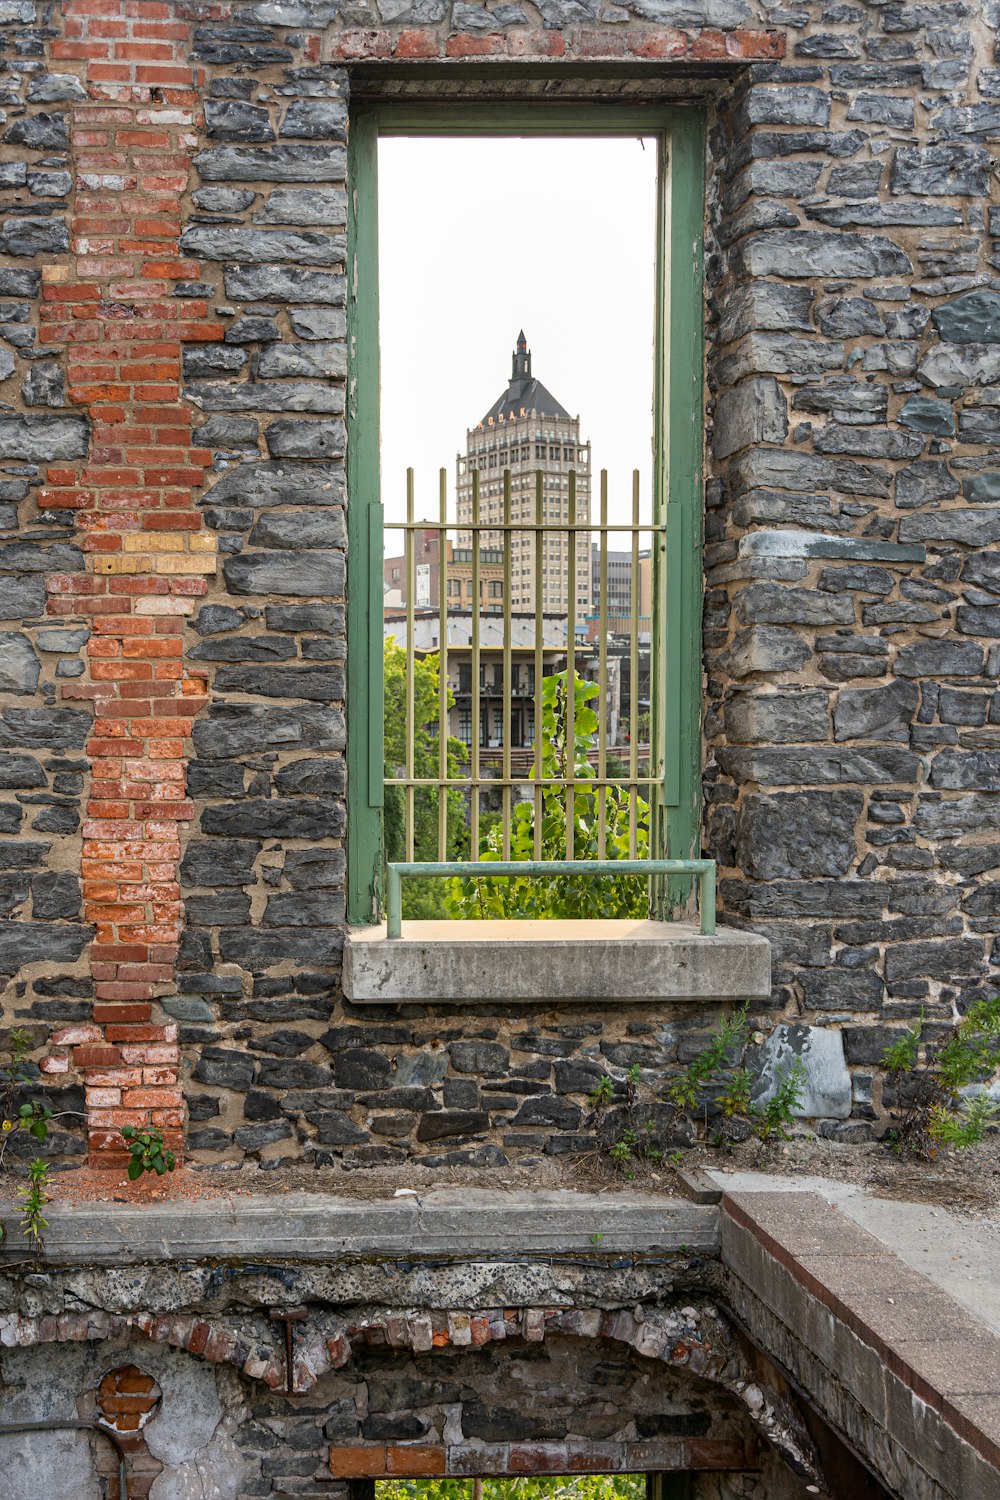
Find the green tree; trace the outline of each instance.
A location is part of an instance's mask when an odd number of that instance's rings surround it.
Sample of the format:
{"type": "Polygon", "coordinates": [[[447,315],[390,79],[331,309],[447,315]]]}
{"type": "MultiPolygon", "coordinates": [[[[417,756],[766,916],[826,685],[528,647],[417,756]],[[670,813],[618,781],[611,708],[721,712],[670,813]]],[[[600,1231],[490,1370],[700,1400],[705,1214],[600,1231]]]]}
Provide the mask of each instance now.
{"type": "MultiPolygon", "coordinates": [[[[451,879],[444,903],[449,914],[461,918],[645,918],[648,914],[648,885],[645,877],[621,877],[528,876],[514,877],[451,879]]],[[[574,675],[573,735],[570,739],[566,672],[542,678],[541,777],[568,778],[571,766],[575,783],[572,833],[574,857],[582,861],[599,858],[599,789],[585,785],[596,776],[587,756],[598,729],[598,717],[590,703],[599,693],[598,686],[574,675]]],[[[645,800],[623,788],[608,787],[605,798],[605,858],[629,859],[631,796],[635,797],[636,840],[635,857],[641,859],[648,855],[649,807],[645,800]]],[[[567,859],[567,795],[562,787],[544,786],[541,799],[541,860],[567,859]]],[[[509,858],[515,861],[535,859],[535,799],[518,803],[513,810],[509,858]]],[[[504,859],[502,827],[495,825],[489,829],[481,858],[486,863],[504,859]]]]}
{"type": "MultiPolygon", "coordinates": [[[[483,1500],[643,1500],[646,1490],[644,1474],[582,1474],[568,1476],[487,1478],[481,1481],[483,1500]]],[[[396,1479],[379,1482],[377,1500],[473,1500],[475,1480],[467,1479],[432,1478],[428,1479],[396,1479]]]]}
{"type": "MultiPolygon", "coordinates": [[[[406,652],[391,635],[384,642],[384,669],[385,734],[384,739],[385,779],[384,834],[387,861],[401,861],[406,859],[405,815],[406,807],[405,789],[393,780],[406,772],[406,652]]],[[[414,859],[435,862],[439,857],[438,828],[439,795],[445,796],[447,804],[447,841],[445,859],[465,858],[469,846],[463,794],[456,788],[441,794],[433,787],[417,787],[414,793],[414,859]]],[[[436,778],[439,774],[440,656],[436,653],[414,660],[414,776],[436,778]]],[[[445,917],[443,880],[404,880],[403,885],[403,915],[411,919],[445,917]]],[[[449,737],[446,749],[448,778],[460,778],[465,768],[465,747],[455,737],[449,737]]],[[[449,690],[448,708],[455,702],[449,690]]]]}

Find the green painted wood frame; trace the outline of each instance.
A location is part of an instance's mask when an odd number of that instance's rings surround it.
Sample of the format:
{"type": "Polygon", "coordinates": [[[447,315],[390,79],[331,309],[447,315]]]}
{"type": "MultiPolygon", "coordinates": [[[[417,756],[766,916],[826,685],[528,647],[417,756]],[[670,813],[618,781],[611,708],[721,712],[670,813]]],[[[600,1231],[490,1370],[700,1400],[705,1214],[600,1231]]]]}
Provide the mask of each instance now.
{"type": "MultiPolygon", "coordinates": [[[[654,689],[651,734],[666,770],[664,786],[654,802],[651,854],[664,858],[688,858],[700,854],[703,403],[703,232],[705,123],[699,108],[617,104],[447,105],[420,103],[361,105],[351,111],[348,142],[347,633],[347,918],[352,925],[372,923],[380,914],[383,858],[382,521],[379,481],[379,381],[377,147],[379,135],[603,136],[641,134],[658,138],[656,351],[654,401],[654,515],[666,521],[666,563],[655,568],[653,582],[654,689]]],[[[655,904],[660,914],[690,898],[688,887],[657,893],[655,904]]]]}

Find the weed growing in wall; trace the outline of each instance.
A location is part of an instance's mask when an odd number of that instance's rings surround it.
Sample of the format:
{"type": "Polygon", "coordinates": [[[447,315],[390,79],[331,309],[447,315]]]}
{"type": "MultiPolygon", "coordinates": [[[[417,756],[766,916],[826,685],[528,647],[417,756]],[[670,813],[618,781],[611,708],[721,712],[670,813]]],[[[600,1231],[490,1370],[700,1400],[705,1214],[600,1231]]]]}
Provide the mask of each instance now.
{"type": "Polygon", "coordinates": [[[891,1111],[894,1125],[886,1134],[885,1142],[900,1153],[933,1158],[942,1147],[965,1149],[979,1143],[1000,1112],[1000,1108],[984,1090],[967,1095],[961,1091],[990,1077],[1000,1063],[1000,997],[976,1003],[945,1035],[927,1035],[923,1015],[884,1051],[882,1061],[899,1104],[891,1111]]]}
{"type": "Polygon", "coordinates": [[[714,1145],[756,1134],[763,1140],[787,1138],[803,1095],[805,1076],[801,1062],[796,1059],[777,1079],[774,1095],[760,1106],[751,1101],[753,1075],[743,1060],[751,1038],[747,1003],[733,1014],[722,1018],[712,1039],[660,1093],[643,1087],[640,1066],[632,1066],[618,1083],[608,1075],[602,1076],[591,1095],[597,1129],[604,1136],[607,1159],[629,1180],[645,1165],[661,1163],[667,1145],[681,1146],[666,1158],[674,1165],[681,1160],[683,1145],[691,1145],[699,1137],[714,1145]],[[621,1107],[609,1113],[617,1098],[621,1107]]]}

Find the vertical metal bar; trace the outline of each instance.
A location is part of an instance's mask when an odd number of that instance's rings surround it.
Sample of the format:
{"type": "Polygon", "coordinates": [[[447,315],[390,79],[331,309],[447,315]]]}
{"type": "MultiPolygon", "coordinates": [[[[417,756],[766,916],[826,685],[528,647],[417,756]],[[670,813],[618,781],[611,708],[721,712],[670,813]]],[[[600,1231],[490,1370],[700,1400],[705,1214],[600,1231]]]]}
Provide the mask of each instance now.
{"type": "Polygon", "coordinates": [[[401,878],[398,870],[390,863],[387,867],[386,898],[387,938],[398,938],[401,934],[401,878]]]}
{"type": "MultiPolygon", "coordinates": [[[[601,469],[600,476],[599,582],[598,602],[599,648],[599,700],[598,777],[602,782],[607,777],[607,705],[608,701],[607,680],[608,590],[608,471],[601,469]]],[[[606,859],[607,786],[600,786],[598,790],[598,859],[606,859]]]]}
{"type": "Polygon", "coordinates": [[[438,539],[439,573],[439,773],[438,804],[438,859],[444,861],[448,853],[448,823],[449,793],[446,785],[448,777],[449,701],[448,663],[447,559],[447,471],[443,466],[439,472],[439,516],[438,539]]]}
{"type": "Polygon", "coordinates": [[[639,588],[639,551],[640,473],[634,469],[632,491],[631,576],[630,583],[630,749],[629,772],[629,858],[637,858],[638,749],[638,612],[639,588]]]}
{"type": "Polygon", "coordinates": [[[405,681],[405,773],[408,781],[405,790],[405,856],[408,861],[414,860],[415,792],[412,782],[414,775],[414,745],[415,735],[414,712],[415,682],[414,602],[415,584],[414,534],[412,528],[414,517],[414,472],[411,466],[406,472],[406,509],[408,526],[405,535],[406,612],[407,634],[405,681]]]}
{"type": "Polygon", "coordinates": [[[716,866],[714,862],[706,862],[706,867],[702,868],[698,878],[699,894],[700,929],[703,935],[713,935],[716,930],[716,866]]]}
{"type": "Polygon", "coordinates": [[[470,845],[472,858],[478,861],[480,850],[480,755],[479,751],[481,706],[480,699],[480,619],[479,612],[480,566],[480,489],[478,464],[472,473],[472,586],[471,631],[471,736],[470,845]]]}
{"type": "Polygon", "coordinates": [[[542,690],[544,659],[543,576],[544,542],[543,491],[543,474],[540,469],[536,473],[535,501],[534,569],[535,575],[534,726],[534,857],[537,861],[542,855],[542,828],[544,801],[541,783],[542,771],[542,745],[543,701],[542,690]]]}
{"type": "Polygon", "coordinates": [[[348,146],[348,260],[347,293],[348,365],[346,394],[348,501],[346,516],[350,570],[347,592],[347,635],[352,644],[347,656],[347,917],[352,923],[367,924],[376,920],[382,890],[382,823],[379,809],[383,801],[385,764],[382,729],[384,640],[382,586],[383,552],[379,498],[379,394],[377,129],[374,117],[360,109],[352,117],[348,146]]]}
{"type": "Polygon", "coordinates": [[[566,715],[567,772],[566,802],[566,858],[575,859],[575,768],[576,746],[575,703],[576,549],[576,472],[573,468],[568,475],[568,524],[567,543],[568,565],[567,632],[566,715]]]}
{"type": "Polygon", "coordinates": [[[504,779],[501,796],[502,804],[502,848],[504,860],[510,858],[510,836],[512,804],[510,783],[511,767],[512,679],[511,616],[512,554],[513,549],[511,491],[511,475],[508,467],[503,472],[504,571],[503,576],[504,599],[503,604],[503,687],[501,713],[502,751],[502,775],[504,779]]]}

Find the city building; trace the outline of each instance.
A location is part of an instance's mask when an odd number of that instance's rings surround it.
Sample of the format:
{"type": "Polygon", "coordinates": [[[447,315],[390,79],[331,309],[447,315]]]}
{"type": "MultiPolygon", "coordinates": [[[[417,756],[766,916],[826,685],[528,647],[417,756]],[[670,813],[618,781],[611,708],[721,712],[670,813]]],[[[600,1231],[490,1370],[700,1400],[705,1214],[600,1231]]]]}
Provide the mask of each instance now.
{"type": "MultiPolygon", "coordinates": [[[[535,616],[521,614],[511,617],[509,633],[502,618],[482,618],[479,623],[479,745],[483,750],[502,749],[504,742],[504,645],[510,649],[511,695],[508,713],[512,751],[529,750],[534,743],[536,697],[535,668],[535,616]]],[[[473,681],[473,612],[467,607],[448,612],[446,651],[447,677],[454,702],[450,711],[450,733],[465,744],[471,746],[474,716],[473,681]]],[[[566,670],[566,616],[543,617],[543,676],[566,670]]],[[[435,608],[414,614],[414,653],[419,657],[438,653],[441,647],[440,616],[435,608]]],[[[402,648],[407,645],[407,622],[404,611],[386,609],[384,635],[393,637],[402,648]]],[[[587,663],[581,659],[576,670],[583,676],[587,663]]]]}
{"type": "MultiPolygon", "coordinates": [[[[437,607],[440,599],[441,559],[441,533],[437,526],[429,526],[414,533],[413,582],[413,604],[419,608],[437,607]]],[[[471,547],[457,547],[450,541],[445,542],[445,579],[447,610],[471,608],[473,597],[473,552],[471,547]]],[[[482,613],[502,612],[504,593],[503,550],[481,547],[479,563],[479,600],[482,613]]],[[[408,569],[405,552],[384,558],[383,565],[386,607],[406,606],[408,597],[408,569]]]]}
{"type": "MultiPolygon", "coordinates": [[[[607,550],[607,595],[605,603],[605,613],[611,623],[630,618],[632,613],[632,549],[607,550]]],[[[652,554],[646,547],[638,554],[638,616],[649,617],[652,611],[652,554]]],[[[600,612],[600,585],[601,551],[599,543],[593,543],[591,550],[592,586],[592,614],[595,618],[600,612]]]]}
{"type": "MultiPolygon", "coordinates": [[[[523,330],[518,335],[508,387],[479,422],[467,430],[466,453],[457,457],[457,511],[460,528],[469,526],[473,518],[473,473],[479,473],[480,544],[489,549],[503,549],[503,531],[489,527],[504,522],[504,470],[510,470],[512,523],[536,524],[537,474],[542,472],[543,520],[554,528],[569,524],[570,471],[576,474],[576,523],[590,521],[591,469],[590,444],[580,438],[580,424],[532,373],[532,358],[523,330]]],[[[541,580],[537,578],[536,533],[514,531],[511,536],[512,563],[511,608],[568,614],[571,599],[578,617],[590,613],[592,596],[590,535],[586,532],[575,532],[575,585],[569,584],[570,542],[567,532],[554,530],[544,536],[541,580]]],[[[473,547],[471,531],[459,531],[460,546],[473,547]]]]}

